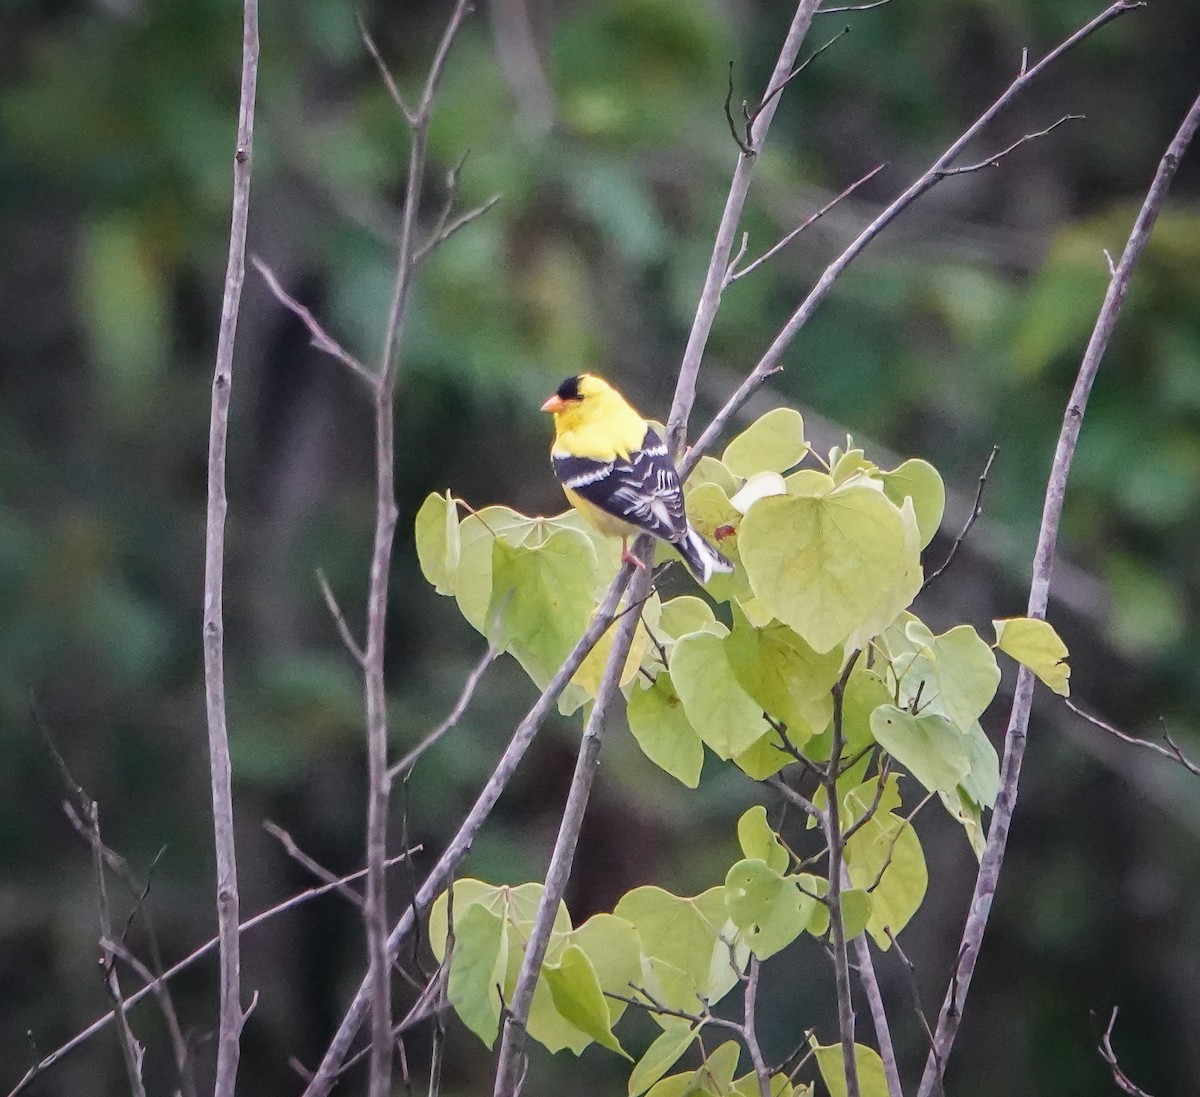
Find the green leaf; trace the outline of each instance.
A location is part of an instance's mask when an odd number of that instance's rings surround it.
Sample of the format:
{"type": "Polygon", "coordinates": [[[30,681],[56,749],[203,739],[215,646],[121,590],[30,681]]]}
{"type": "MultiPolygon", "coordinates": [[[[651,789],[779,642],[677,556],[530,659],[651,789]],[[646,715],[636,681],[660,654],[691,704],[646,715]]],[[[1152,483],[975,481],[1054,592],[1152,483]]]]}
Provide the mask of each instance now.
{"type": "Polygon", "coordinates": [[[816,732],[827,727],[833,712],[832,689],[841,674],[842,654],[840,650],[819,654],[788,626],[776,622],[756,630],[741,613],[735,612],[733,629],[724,646],[731,667],[740,685],[763,710],[787,725],[789,740],[800,747],[816,732]]]}
{"type": "Polygon", "coordinates": [[[976,723],[966,732],[965,741],[970,769],[968,774],[962,782],[962,789],[978,805],[989,808],[994,806],[1000,787],[999,757],[995,748],[980,725],[976,723]]]}
{"type": "MultiPolygon", "coordinates": [[[[641,939],[648,988],[658,999],[671,1008],[695,1012],[702,1000],[715,1003],[738,981],[730,963],[730,950],[721,938],[722,932],[729,936],[724,887],[717,887],[692,898],[677,897],[657,887],[645,886],[626,893],[617,904],[613,914],[632,923],[641,939]]],[[[744,954],[743,948],[738,955],[739,961],[744,954]]]]}
{"type": "Polygon", "coordinates": [[[639,746],[649,759],[689,788],[697,788],[703,764],[703,744],[688,719],[682,703],[675,690],[669,672],[660,670],[649,689],[634,688],[629,698],[626,712],[629,728],[639,746]]]}
{"type": "Polygon", "coordinates": [[[778,772],[792,761],[791,756],[783,749],[778,734],[772,729],[768,728],[760,738],[748,748],[733,755],[733,761],[746,775],[757,781],[762,781],[778,772]]]}
{"type": "Polygon", "coordinates": [[[719,635],[725,635],[728,630],[717,621],[709,604],[699,597],[688,595],[676,597],[662,603],[659,625],[660,639],[672,643],[678,638],[691,632],[704,631],[713,631],[719,635]]]}
{"type": "Polygon", "coordinates": [[[558,529],[536,547],[512,546],[502,539],[496,539],[492,547],[492,594],[486,617],[486,634],[493,643],[514,654],[539,688],[544,688],[585,631],[594,608],[593,589],[597,555],[587,537],[571,529],[558,529]]]}
{"type": "Polygon", "coordinates": [[[961,785],[953,793],[939,792],[938,795],[946,811],[962,826],[977,860],[981,860],[984,851],[986,840],[982,825],[982,808],[965,793],[961,785]]]}
{"type": "Polygon", "coordinates": [[[739,843],[745,857],[759,860],[765,863],[775,872],[781,874],[786,872],[790,865],[790,856],[769,825],[765,807],[757,805],[747,810],[740,818],[737,825],[739,843]]]}
{"type": "Polygon", "coordinates": [[[871,921],[874,905],[873,894],[859,888],[848,888],[840,892],[843,930],[847,942],[851,940],[866,930],[871,921]]]}
{"type": "Polygon", "coordinates": [[[826,653],[860,630],[881,630],[895,617],[897,592],[909,586],[914,570],[919,573],[917,546],[911,543],[901,511],[878,489],[859,478],[821,495],[764,498],[753,505],[742,522],[739,541],[742,560],[755,593],[776,618],[793,628],[817,653],[826,653]]]}
{"type": "Polygon", "coordinates": [[[612,1032],[607,1004],[597,975],[586,953],[576,945],[569,945],[564,950],[557,964],[544,966],[542,974],[549,986],[555,1008],[569,1022],[601,1045],[632,1061],[612,1032]]]}
{"type": "Polygon", "coordinates": [[[763,709],[739,684],[730,665],[722,639],[708,632],[698,632],[683,636],[676,643],[670,658],[671,677],[676,692],[682,701],[689,722],[699,735],[721,758],[728,759],[738,752],[749,749],[764,733],[763,709]]]}
{"type": "Polygon", "coordinates": [[[1026,667],[1054,692],[1064,697],[1069,696],[1069,683],[1070,669],[1067,664],[1068,650],[1051,625],[1044,620],[1029,618],[1015,618],[993,621],[997,637],[997,647],[1026,667]]]}
{"type": "Polygon", "coordinates": [[[664,1019],[668,1026],[645,1052],[632,1071],[628,1081],[628,1097],[637,1097],[653,1085],[674,1065],[696,1038],[696,1032],[687,1021],[676,1019],[664,1019]]]}
{"type": "Polygon", "coordinates": [[[492,594],[493,546],[497,539],[502,538],[516,546],[528,535],[532,524],[530,520],[507,507],[492,506],[468,515],[459,525],[459,565],[454,580],[454,594],[464,618],[480,633],[485,633],[490,622],[488,612],[492,594]]]}
{"type": "Polygon", "coordinates": [[[808,454],[810,448],[805,439],[802,415],[793,409],[781,407],[767,412],[728,445],[721,458],[722,463],[737,476],[748,478],[760,472],[768,471],[781,473],[795,466],[808,454]]]}
{"type": "MultiPolygon", "coordinates": [[[[881,1058],[877,1052],[868,1046],[855,1044],[854,1054],[860,1089],[860,1097],[888,1097],[888,1088],[881,1058]]],[[[841,1044],[821,1046],[814,1036],[810,1036],[810,1044],[815,1055],[820,1072],[831,1097],[847,1097],[848,1092],[841,1044]]]]}
{"type": "Polygon", "coordinates": [[[447,984],[448,997],[463,1021],[490,1049],[493,1045],[498,1033],[501,1004],[498,986],[502,985],[508,960],[507,940],[504,919],[478,903],[471,903],[460,915],[456,909],[454,951],[447,984]]]}
{"type": "MultiPolygon", "coordinates": [[[[760,1092],[757,1075],[751,1072],[736,1080],[729,1091],[729,1097],[760,1097],[760,1092]]],[[[795,1092],[787,1075],[777,1074],[771,1077],[769,1081],[769,1089],[770,1097],[794,1097],[795,1092]]]]}
{"type": "Polygon", "coordinates": [[[920,548],[924,548],[930,543],[940,527],[945,507],[945,488],[941,477],[934,467],[925,461],[916,458],[907,460],[891,472],[881,472],[877,474],[884,486],[885,493],[897,506],[901,506],[905,498],[911,498],[920,534],[920,548]]]}
{"type": "Polygon", "coordinates": [[[418,511],[415,521],[415,539],[418,558],[423,574],[440,595],[453,595],[460,554],[460,542],[457,506],[448,490],[444,496],[434,493],[429,495],[418,511]]]}
{"type": "MultiPolygon", "coordinates": [[[[594,969],[602,991],[627,994],[630,982],[639,979],[641,971],[641,941],[634,926],[626,920],[607,913],[598,913],[567,935],[565,939],[585,952],[594,969]]],[[[626,1009],[625,1003],[612,999],[607,999],[610,1022],[614,1025],[626,1009]]]]}
{"type": "MultiPolygon", "coordinates": [[[[966,732],[978,719],[992,701],[1000,680],[1000,671],[991,649],[970,626],[961,625],[937,637],[919,620],[908,624],[905,631],[908,638],[922,650],[933,673],[925,678],[926,685],[921,694],[921,705],[923,710],[927,702],[951,720],[961,731],[966,732]]],[[[914,665],[915,674],[906,671],[905,677],[920,677],[920,668],[914,665]]],[[[914,692],[910,684],[908,694],[914,692]]]]}
{"type": "Polygon", "coordinates": [[[722,462],[710,456],[702,456],[685,483],[685,494],[690,495],[691,491],[706,483],[714,484],[721,489],[726,496],[731,496],[738,488],[738,479],[722,462]]]}
{"type": "MultiPolygon", "coordinates": [[[[888,931],[897,936],[919,908],[927,889],[928,873],[922,849],[914,828],[906,819],[888,810],[886,806],[899,803],[893,780],[881,798],[879,808],[846,842],[845,860],[852,884],[857,888],[870,889],[870,916],[865,925],[881,950],[891,948],[888,931]]],[[[857,822],[869,811],[874,801],[877,782],[871,780],[847,795],[847,806],[850,822],[857,822]]]]}
{"type": "Polygon", "coordinates": [[[807,928],[816,900],[802,894],[795,886],[761,860],[745,859],[733,865],[727,874],[725,882],[725,900],[730,920],[743,934],[750,948],[760,960],[765,960],[795,940],[807,928]]]}
{"type": "Polygon", "coordinates": [[[939,714],[917,717],[892,705],[885,705],[873,711],[870,722],[876,741],[930,791],[939,790],[952,791],[969,771],[970,767],[963,735],[944,717],[939,714]]]}
{"type": "Polygon", "coordinates": [[[740,1056],[740,1047],[737,1041],[728,1041],[708,1055],[703,1065],[696,1070],[696,1078],[701,1083],[703,1092],[715,1095],[727,1094],[733,1080],[740,1056]]]}

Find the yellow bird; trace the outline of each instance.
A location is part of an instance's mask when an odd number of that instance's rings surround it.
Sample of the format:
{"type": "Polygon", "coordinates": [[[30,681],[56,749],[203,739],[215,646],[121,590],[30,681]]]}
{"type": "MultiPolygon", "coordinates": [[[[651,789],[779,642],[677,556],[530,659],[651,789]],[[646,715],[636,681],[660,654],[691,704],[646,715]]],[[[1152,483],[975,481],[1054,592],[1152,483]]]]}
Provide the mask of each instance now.
{"type": "Polygon", "coordinates": [[[567,378],[540,409],[554,415],[555,437],[551,450],[551,464],[568,500],[601,533],[622,538],[622,561],[644,567],[628,550],[628,537],[645,531],[675,547],[699,581],[706,584],[714,573],[733,571],[732,564],[704,540],[688,522],[679,477],[663,440],[637,411],[613,387],[599,377],[586,373],[567,378]]]}

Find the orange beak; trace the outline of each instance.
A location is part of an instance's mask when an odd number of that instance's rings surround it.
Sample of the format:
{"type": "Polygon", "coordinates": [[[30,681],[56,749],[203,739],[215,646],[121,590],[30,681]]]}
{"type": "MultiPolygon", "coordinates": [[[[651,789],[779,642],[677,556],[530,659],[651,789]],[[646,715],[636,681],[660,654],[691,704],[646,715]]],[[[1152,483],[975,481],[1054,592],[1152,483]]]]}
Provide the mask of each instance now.
{"type": "Polygon", "coordinates": [[[549,413],[558,413],[566,409],[568,403],[556,394],[554,394],[543,403],[540,410],[549,413]]]}

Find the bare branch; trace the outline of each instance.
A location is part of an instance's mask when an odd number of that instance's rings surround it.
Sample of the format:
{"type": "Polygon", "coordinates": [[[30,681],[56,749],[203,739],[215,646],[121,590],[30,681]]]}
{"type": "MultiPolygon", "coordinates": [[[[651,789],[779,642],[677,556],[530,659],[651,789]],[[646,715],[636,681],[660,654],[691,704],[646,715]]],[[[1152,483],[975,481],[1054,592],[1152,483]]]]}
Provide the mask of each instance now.
{"type": "Polygon", "coordinates": [[[285,291],[271,268],[257,256],[252,256],[251,261],[277,300],[303,323],[309,332],[312,346],[336,359],[371,386],[376,384],[377,379],[370,370],[332,338],[308,308],[303,305],[285,291]]]}
{"type": "MultiPolygon", "coordinates": [[[[412,903],[392,930],[387,942],[389,956],[394,957],[422,914],[426,911],[469,852],[475,837],[510,780],[541,725],[553,709],[561,693],[615,618],[617,604],[629,583],[633,567],[625,566],[618,574],[584,635],[518,727],[504,753],[455,836],[416,894],[412,903]]],[[[313,1075],[303,1097],[325,1097],[333,1086],[353,1040],[365,1017],[369,1005],[370,981],[369,976],[360,985],[318,1069],[313,1075]]]]}
{"type": "Polygon", "coordinates": [[[993,463],[1000,451],[1000,446],[994,445],[978,481],[978,486],[972,510],[961,531],[953,543],[943,563],[931,574],[926,577],[921,588],[922,593],[947,569],[976,522],[982,513],[982,498],[987,479],[993,463]]]}
{"type": "Polygon", "coordinates": [[[782,250],[798,236],[861,186],[883,170],[886,164],[881,163],[841,192],[781,239],[761,256],[739,271],[734,269],[744,253],[746,246],[746,237],[744,233],[742,248],[730,265],[729,272],[726,277],[726,286],[743,278],[782,250]]]}
{"type": "Polygon", "coordinates": [[[1098,728],[1124,742],[1159,754],[1177,763],[1196,776],[1200,776],[1200,767],[1186,756],[1175,740],[1164,729],[1163,737],[1165,745],[1133,736],[1082,710],[1068,699],[1064,699],[1064,704],[1074,713],[1098,728]]]}
{"type": "MultiPolygon", "coordinates": [[[[17,1097],[27,1090],[34,1080],[52,1068],[69,1054],[107,1028],[113,1021],[113,1012],[107,1011],[94,1022],[30,1067],[6,1096],[17,1097]]],[[[309,889],[292,896],[286,900],[253,916],[238,927],[239,934],[244,934],[283,913],[334,890],[339,886],[362,878],[367,874],[364,869],[339,878],[334,882],[309,889]]],[[[149,994],[157,993],[172,979],[218,948],[222,938],[218,936],[211,939],[158,976],[154,980],[125,998],[126,1012],[149,994]]],[[[414,847],[405,853],[389,859],[389,866],[399,863],[414,852],[419,852],[421,847],[414,847]]]]}
{"type": "Polygon", "coordinates": [[[206,705],[216,861],[216,903],[220,942],[220,1001],[214,1097],[234,1097],[243,1014],[240,1002],[239,908],[231,769],[226,714],[224,671],[223,573],[226,511],[226,458],[235,338],[245,272],[245,256],[251,180],[254,113],[259,48],[257,0],[244,0],[242,60],[238,127],[235,153],[230,238],[213,383],[208,458],[208,492],[206,516],[203,643],[206,705]]]}
{"type": "Polygon", "coordinates": [[[874,968],[870,947],[865,934],[860,934],[852,941],[855,952],[856,968],[868,1002],[887,1084],[889,1097],[903,1097],[903,1091],[886,1011],[874,968]]]}
{"type": "Polygon", "coordinates": [[[321,865],[302,850],[288,832],[270,820],[264,820],[262,824],[264,830],[279,841],[288,855],[318,879],[336,888],[339,893],[361,910],[364,902],[363,897],[347,884],[341,883],[336,875],[321,865]]]}
{"type": "MultiPolygon", "coordinates": [[[[608,711],[614,699],[641,613],[623,616],[614,634],[613,642],[581,741],[576,764],[538,907],[525,949],[521,967],[504,1022],[493,1097],[517,1097],[529,1012],[559,907],[570,873],[604,738],[608,711]]],[[[652,579],[648,566],[639,569],[630,587],[629,602],[634,605],[646,597],[652,579]]],[[[650,562],[653,550],[650,536],[641,534],[633,550],[644,565],[650,562]]]]}
{"type": "Polygon", "coordinates": [[[751,139],[754,123],[763,111],[778,95],[818,57],[831,47],[841,38],[850,33],[850,26],[845,26],[842,30],[818,48],[807,58],[793,69],[765,94],[763,100],[749,114],[747,121],[747,140],[751,139]]]}
{"type": "MultiPolygon", "coordinates": [[[[779,100],[775,98],[764,105],[757,119],[757,130],[752,143],[740,144],[739,157],[716,235],[705,279],[680,367],[674,399],[668,420],[668,445],[677,461],[683,454],[689,417],[695,397],[696,381],[703,355],[724,287],[724,281],[737,230],[757,159],[755,152],[763,145],[779,100]]],[[[800,0],[767,87],[775,86],[792,68],[820,0],[800,0]]]]}
{"type": "Polygon", "coordinates": [[[411,750],[398,762],[392,766],[388,773],[389,780],[393,780],[402,773],[406,779],[418,759],[447,733],[455,727],[467,709],[488,667],[493,663],[500,653],[499,649],[490,646],[468,676],[458,699],[450,713],[445,720],[425,736],[418,745],[411,750]]]}
{"type": "Polygon", "coordinates": [[[871,10],[883,6],[892,0],[873,0],[873,2],[832,7],[819,9],[816,14],[821,15],[837,13],[856,12],[871,10]]]}
{"type": "Polygon", "coordinates": [[[1118,1014],[1118,1007],[1114,1006],[1107,1027],[1098,1047],[1098,1052],[1109,1068],[1114,1082],[1119,1089],[1130,1097],[1152,1097],[1149,1093],[1137,1086],[1120,1067],[1115,1052],[1112,1047],[1111,1040],[1118,1014]]]}
{"type": "Polygon", "coordinates": [[[1076,114],[1068,114],[1063,116],[1049,126],[1041,130],[1025,134],[1019,139],[995,154],[983,160],[973,164],[945,169],[940,173],[941,177],[973,173],[989,167],[997,167],[1005,157],[1029,141],[1045,137],[1066,122],[1074,120],[1083,120],[1085,116],[1076,114]]]}
{"type": "Polygon", "coordinates": [[[368,53],[376,65],[380,77],[393,101],[409,125],[415,124],[415,116],[406,103],[395,82],[390,70],[377,47],[361,15],[356,15],[361,39],[368,53]]]}
{"type": "Polygon", "coordinates": [[[327,607],[336,624],[340,637],[344,645],[359,665],[363,665],[364,657],[362,649],[356,641],[350,628],[322,569],[317,568],[316,575],[327,607]]]}
{"type": "Polygon", "coordinates": [[[420,263],[433,251],[461,230],[488,212],[502,200],[502,195],[496,194],[477,206],[441,225],[417,251],[413,262],[420,263]]]}
{"type": "MultiPolygon", "coordinates": [[[[1048,483],[1033,568],[1027,614],[1033,618],[1045,617],[1057,540],[1069,473],[1090,392],[1128,290],[1130,279],[1160,212],[1179,163],[1200,125],[1200,96],[1193,103],[1160,162],[1107,291],[1085,353],[1064,416],[1048,483]]],[[[1001,783],[964,931],[955,976],[940,1011],[934,1044],[923,1075],[917,1097],[928,1097],[934,1090],[953,1046],[989,916],[1002,864],[1016,798],[1032,702],[1034,677],[1026,668],[1021,668],[1017,678],[1001,770],[1001,783]]]]}
{"type": "Polygon", "coordinates": [[[1025,67],[1004,91],[934,162],[930,167],[884,210],[830,263],[755,366],[679,463],[680,476],[686,478],[702,455],[708,452],[734,415],[757,389],[782,368],[782,357],[848,266],[892,221],[943,178],[945,172],[968,144],[1035,78],[1077,44],[1117,17],[1140,6],[1142,0],[1119,0],[1065,40],[1032,67],[1025,67]]]}

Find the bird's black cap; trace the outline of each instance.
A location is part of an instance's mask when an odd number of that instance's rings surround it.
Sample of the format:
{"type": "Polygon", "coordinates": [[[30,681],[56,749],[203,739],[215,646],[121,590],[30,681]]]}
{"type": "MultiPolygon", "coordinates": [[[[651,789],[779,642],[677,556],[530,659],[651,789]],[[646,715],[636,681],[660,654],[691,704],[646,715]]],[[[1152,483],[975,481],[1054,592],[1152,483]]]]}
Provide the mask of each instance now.
{"type": "Polygon", "coordinates": [[[564,401],[572,401],[581,399],[580,386],[580,377],[576,375],[567,378],[562,382],[556,391],[555,395],[564,401]]]}

